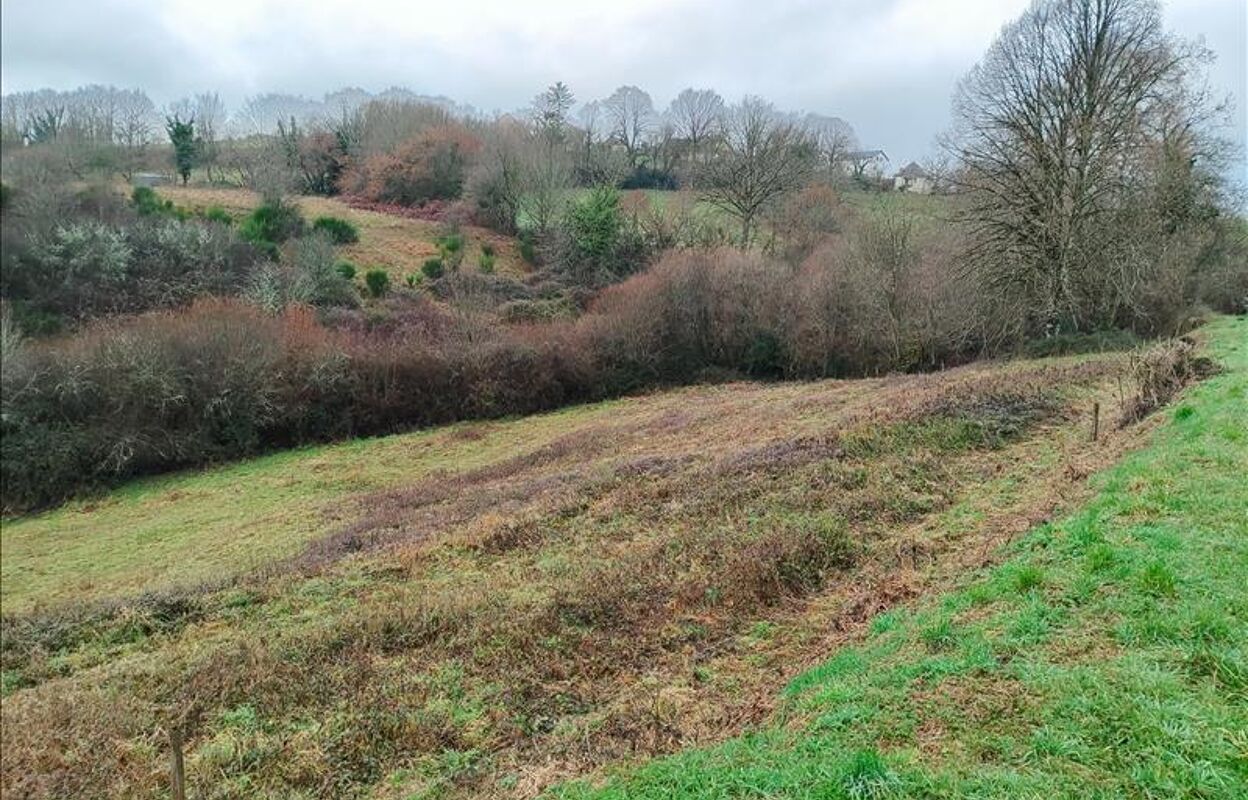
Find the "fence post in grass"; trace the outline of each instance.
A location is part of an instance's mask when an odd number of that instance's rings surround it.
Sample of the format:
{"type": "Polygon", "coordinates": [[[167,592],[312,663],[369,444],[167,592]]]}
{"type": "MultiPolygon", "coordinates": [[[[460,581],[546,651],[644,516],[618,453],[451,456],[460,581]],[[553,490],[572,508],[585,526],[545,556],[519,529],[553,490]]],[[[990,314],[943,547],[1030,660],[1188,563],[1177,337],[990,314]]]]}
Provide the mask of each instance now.
{"type": "Polygon", "coordinates": [[[181,729],[175,726],[170,728],[171,764],[172,796],[174,800],[186,800],[183,755],[183,739],[181,729]]]}
{"type": "Polygon", "coordinates": [[[1093,414],[1093,420],[1091,442],[1098,442],[1099,432],[1099,418],[1100,406],[1099,401],[1094,403],[1093,414]]]}

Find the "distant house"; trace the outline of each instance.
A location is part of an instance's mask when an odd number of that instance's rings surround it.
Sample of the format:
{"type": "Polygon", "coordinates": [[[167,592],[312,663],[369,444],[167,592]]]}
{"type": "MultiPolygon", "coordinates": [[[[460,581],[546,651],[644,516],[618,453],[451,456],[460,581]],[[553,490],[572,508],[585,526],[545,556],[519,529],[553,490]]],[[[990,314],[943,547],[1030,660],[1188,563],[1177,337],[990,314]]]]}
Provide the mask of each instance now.
{"type": "Polygon", "coordinates": [[[852,176],[856,178],[863,178],[868,171],[882,170],[884,166],[889,160],[884,150],[875,150],[868,150],[852,151],[845,154],[845,163],[850,167],[852,176]]]}
{"type": "Polygon", "coordinates": [[[935,183],[931,176],[918,164],[912,161],[904,167],[893,177],[893,188],[898,191],[904,191],[919,194],[929,194],[934,191],[935,183]]]}

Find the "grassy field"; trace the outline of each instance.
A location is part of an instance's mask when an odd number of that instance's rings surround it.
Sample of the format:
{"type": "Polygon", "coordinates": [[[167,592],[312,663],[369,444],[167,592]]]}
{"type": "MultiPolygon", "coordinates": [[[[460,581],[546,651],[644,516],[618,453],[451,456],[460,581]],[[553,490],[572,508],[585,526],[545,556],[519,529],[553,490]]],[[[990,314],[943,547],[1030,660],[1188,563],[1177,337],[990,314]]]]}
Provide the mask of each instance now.
{"type": "Polygon", "coordinates": [[[0,599],[6,613],[25,612],[37,605],[87,600],[226,579],[295,554],[341,515],[337,505],[354,496],[397,486],[448,470],[469,469],[502,460],[511,451],[545,446],[586,414],[603,413],[602,407],[568,409],[528,420],[520,431],[483,423],[279,453],[193,476],[177,475],[137,481],[98,500],[73,502],[44,515],[5,521],[2,534],[4,557],[0,559],[0,599]]]}
{"type": "Polygon", "coordinates": [[[606,786],[572,785],[557,793],[564,798],[899,797],[1159,797],[1240,798],[1248,796],[1248,414],[1248,324],[1223,320],[1211,332],[1227,372],[1190,391],[1146,449],[1096,479],[1096,496],[1074,515],[1036,528],[1012,547],[1010,559],[955,592],[874,618],[866,642],[847,649],[789,682],[775,722],[712,749],[691,751],[613,778],[606,786]]]}
{"type": "MultiPolygon", "coordinates": [[[[390,273],[392,280],[401,283],[406,275],[418,273],[425,259],[439,255],[435,240],[445,232],[439,223],[353,208],[335,198],[303,196],[296,199],[309,222],[320,216],[334,216],[349,220],[359,228],[360,242],[341,247],[342,256],[356,263],[361,275],[369,268],[382,267],[390,273]]],[[[245,215],[259,203],[258,194],[242,189],[190,186],[165,186],[158,189],[161,195],[184,207],[199,210],[212,206],[219,206],[237,217],[245,215]]],[[[499,273],[518,275],[529,271],[518,252],[516,240],[479,227],[466,226],[461,229],[466,239],[464,269],[476,269],[483,242],[493,244],[496,254],[496,269],[499,273]]]]}
{"type": "Polygon", "coordinates": [[[1118,737],[1142,719],[1136,767],[1174,736],[1196,737],[1163,772],[1175,781],[1228,781],[1226,730],[1242,722],[1244,597],[1231,580],[1244,561],[1230,529],[1244,511],[1230,471],[1244,466],[1244,444],[1231,427],[1247,381],[1244,320],[1218,322],[1207,335],[1232,370],[1190,393],[1148,450],[1093,485],[1086,479],[1144,441],[1162,418],[1116,427],[1126,357],[1116,354],[979,364],[938,374],[849,381],[700,387],[510,419],[293,452],[214,470],[138,482],[99,500],[4,524],[1,537],[3,796],[167,797],[168,729],[183,730],[192,797],[531,797],[543,792],[621,796],[801,796],[876,795],[926,782],[959,795],[1106,772],[1105,742],[1085,730],[1104,721],[1118,737]],[[1191,630],[1205,646],[1188,666],[1156,660],[1191,630]],[[1097,699],[1156,678],[1122,717],[1097,699]],[[756,734],[620,774],[620,766],[741,735],[756,734]],[[996,562],[1004,546],[1014,561],[967,588],[966,577],[996,562]],[[1085,501],[1099,492],[1085,512],[1008,542],[1085,501]],[[1191,543],[1179,513],[1200,513],[1201,541],[1191,543]],[[1088,441],[1092,403],[1105,409],[1101,439],[1088,441]],[[1087,709],[1061,704],[1073,686],[1087,686],[1087,709]],[[1089,672],[1120,657],[1139,674],[1089,672]],[[1191,672],[1189,684],[1165,677],[1157,664],[1191,672]],[[1201,507],[1175,493],[1199,482],[1201,507]],[[1223,559],[1202,572],[1209,552],[1223,559]]]}

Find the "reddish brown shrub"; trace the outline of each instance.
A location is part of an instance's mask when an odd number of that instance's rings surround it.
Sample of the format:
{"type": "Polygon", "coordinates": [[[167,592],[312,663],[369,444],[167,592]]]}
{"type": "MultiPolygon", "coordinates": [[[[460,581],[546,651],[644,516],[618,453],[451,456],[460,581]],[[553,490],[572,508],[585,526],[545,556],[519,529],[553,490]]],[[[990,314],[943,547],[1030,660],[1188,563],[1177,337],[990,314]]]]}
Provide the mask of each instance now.
{"type": "Polygon", "coordinates": [[[339,184],[343,191],[376,202],[415,206],[435,200],[452,200],[460,197],[468,167],[481,148],[481,141],[463,125],[447,124],[426,129],[391,152],[380,153],[369,157],[345,172],[339,184]]]}

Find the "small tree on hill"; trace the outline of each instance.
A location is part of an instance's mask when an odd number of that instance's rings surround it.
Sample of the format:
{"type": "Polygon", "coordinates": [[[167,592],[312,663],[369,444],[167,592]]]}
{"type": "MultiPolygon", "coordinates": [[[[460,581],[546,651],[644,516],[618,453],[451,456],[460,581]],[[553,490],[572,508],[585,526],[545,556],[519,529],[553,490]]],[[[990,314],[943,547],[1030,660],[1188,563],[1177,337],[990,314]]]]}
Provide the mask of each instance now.
{"type": "Polygon", "coordinates": [[[177,113],[166,119],[166,131],[173,148],[173,154],[175,170],[182,180],[183,185],[187,184],[192,170],[195,166],[198,149],[195,134],[194,118],[183,121],[177,113]]]}
{"type": "Polygon", "coordinates": [[[808,137],[799,126],[778,114],[770,104],[758,97],[748,97],[727,113],[721,152],[704,165],[701,183],[703,200],[738,218],[741,228],[741,248],[748,248],[752,240],[757,219],[763,211],[805,184],[810,178],[815,159],[814,150],[808,137]]]}

